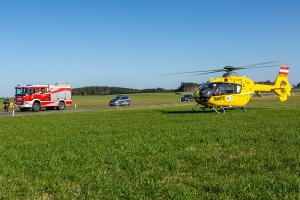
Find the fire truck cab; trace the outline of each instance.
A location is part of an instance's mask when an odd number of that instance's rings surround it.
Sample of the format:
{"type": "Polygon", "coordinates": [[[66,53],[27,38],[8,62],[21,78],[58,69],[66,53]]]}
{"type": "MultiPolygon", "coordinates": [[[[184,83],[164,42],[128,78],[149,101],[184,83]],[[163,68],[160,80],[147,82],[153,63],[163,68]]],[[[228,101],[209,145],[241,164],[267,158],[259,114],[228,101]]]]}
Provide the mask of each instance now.
{"type": "Polygon", "coordinates": [[[55,84],[51,85],[19,85],[15,87],[16,91],[15,96],[15,105],[19,107],[21,111],[30,110],[37,112],[43,108],[51,109],[49,108],[56,108],[59,110],[64,110],[67,105],[72,105],[72,97],[71,93],[72,89],[70,85],[66,84],[55,84]]]}

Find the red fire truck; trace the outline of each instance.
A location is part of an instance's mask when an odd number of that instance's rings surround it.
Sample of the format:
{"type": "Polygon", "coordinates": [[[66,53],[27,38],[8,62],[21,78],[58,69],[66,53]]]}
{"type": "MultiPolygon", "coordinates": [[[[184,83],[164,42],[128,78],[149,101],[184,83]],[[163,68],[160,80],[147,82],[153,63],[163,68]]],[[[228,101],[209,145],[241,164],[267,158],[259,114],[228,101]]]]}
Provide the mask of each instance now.
{"type": "Polygon", "coordinates": [[[15,98],[15,105],[19,107],[21,111],[30,110],[37,112],[43,108],[48,108],[46,109],[55,108],[59,110],[64,110],[66,106],[72,104],[71,86],[67,84],[54,84],[52,85],[19,85],[15,87],[16,91],[15,98]]]}

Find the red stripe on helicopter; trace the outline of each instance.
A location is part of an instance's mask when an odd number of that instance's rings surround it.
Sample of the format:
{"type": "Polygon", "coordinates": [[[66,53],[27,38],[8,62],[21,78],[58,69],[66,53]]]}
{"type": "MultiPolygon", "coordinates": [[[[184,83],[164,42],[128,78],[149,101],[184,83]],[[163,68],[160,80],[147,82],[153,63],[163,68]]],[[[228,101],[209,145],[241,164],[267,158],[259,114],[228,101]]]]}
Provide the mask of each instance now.
{"type": "Polygon", "coordinates": [[[279,74],[283,74],[288,75],[289,71],[287,70],[280,70],[279,74]]]}
{"type": "Polygon", "coordinates": [[[279,72],[279,74],[288,75],[289,71],[289,67],[287,66],[282,66],[279,72]]]}

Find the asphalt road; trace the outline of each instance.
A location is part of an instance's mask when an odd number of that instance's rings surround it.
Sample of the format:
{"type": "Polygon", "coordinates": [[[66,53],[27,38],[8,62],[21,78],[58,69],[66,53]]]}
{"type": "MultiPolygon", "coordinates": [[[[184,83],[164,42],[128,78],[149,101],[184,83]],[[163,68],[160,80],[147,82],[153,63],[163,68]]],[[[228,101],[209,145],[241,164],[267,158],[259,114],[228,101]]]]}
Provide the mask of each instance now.
{"type": "MultiPolygon", "coordinates": [[[[90,111],[115,109],[119,109],[115,106],[115,107],[106,106],[102,105],[103,106],[96,106],[82,107],[72,108],[68,107],[67,109],[61,111],[55,110],[48,110],[44,109],[38,112],[27,111],[23,112],[19,111],[15,111],[14,116],[22,116],[37,115],[55,113],[60,113],[84,111],[90,111]]],[[[171,105],[175,105],[179,103],[171,102],[161,102],[159,103],[153,103],[137,104],[133,104],[128,107],[147,107],[156,106],[171,105]]],[[[11,116],[13,115],[11,110],[8,112],[0,112],[0,117],[11,116]]],[[[124,107],[122,106],[123,107],[118,107],[120,108],[124,107]]]]}

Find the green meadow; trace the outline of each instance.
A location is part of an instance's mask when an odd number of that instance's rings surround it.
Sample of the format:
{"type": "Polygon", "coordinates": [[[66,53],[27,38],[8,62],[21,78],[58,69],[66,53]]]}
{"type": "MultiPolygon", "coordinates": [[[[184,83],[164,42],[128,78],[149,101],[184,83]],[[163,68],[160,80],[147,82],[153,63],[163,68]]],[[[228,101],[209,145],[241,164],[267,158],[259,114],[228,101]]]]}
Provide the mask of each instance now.
{"type": "MultiPolygon", "coordinates": [[[[0,117],[0,199],[300,199],[300,92],[294,92],[287,102],[281,103],[274,95],[260,98],[253,98],[246,113],[240,110],[229,111],[219,115],[213,112],[191,112],[193,104],[179,104],[180,95],[170,94],[146,94],[132,95],[133,102],[139,104],[173,102],[177,105],[159,105],[151,107],[133,107],[117,109],[105,109],[101,111],[54,112],[37,115],[10,117],[0,117]]],[[[74,101],[80,106],[106,105],[111,96],[96,96],[92,97],[74,97],[74,101]]]]}

